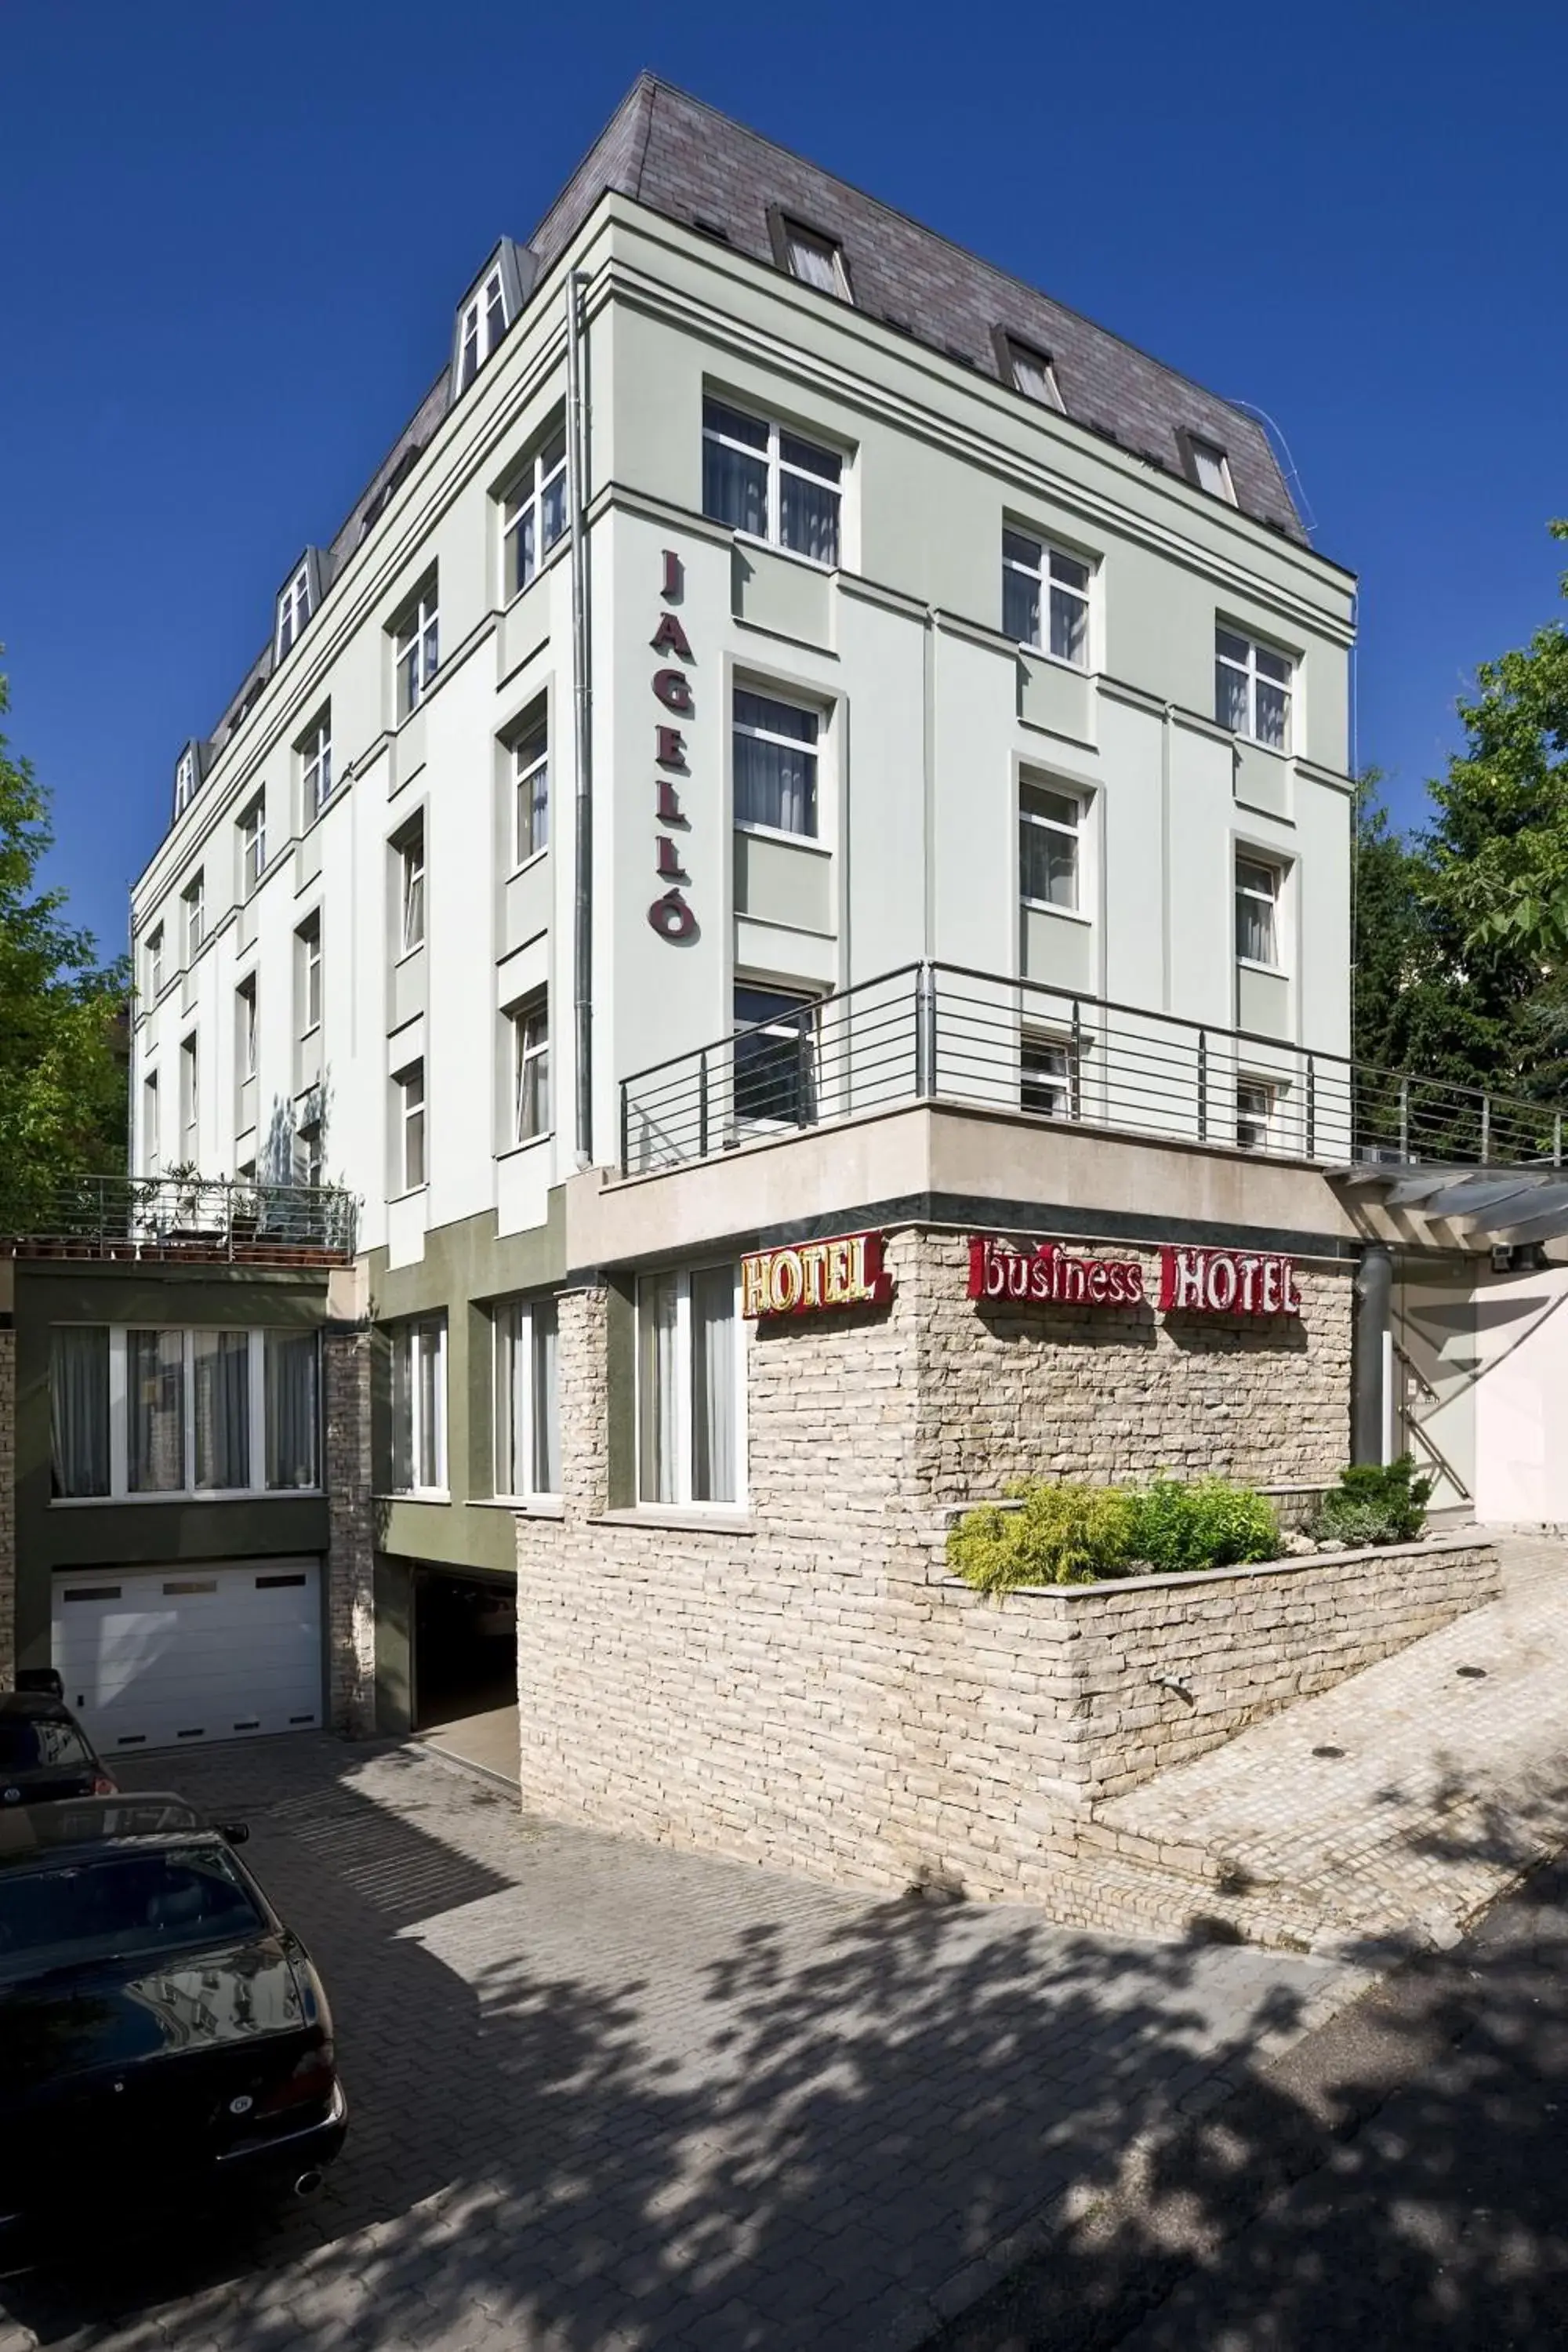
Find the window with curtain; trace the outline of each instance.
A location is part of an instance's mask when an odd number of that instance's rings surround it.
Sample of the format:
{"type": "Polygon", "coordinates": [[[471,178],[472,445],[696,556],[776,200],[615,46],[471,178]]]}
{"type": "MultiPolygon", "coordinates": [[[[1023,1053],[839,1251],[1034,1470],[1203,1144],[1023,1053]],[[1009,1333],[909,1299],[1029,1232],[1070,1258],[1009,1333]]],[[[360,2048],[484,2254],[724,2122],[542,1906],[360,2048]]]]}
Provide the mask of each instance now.
{"type": "Polygon", "coordinates": [[[518,738],[512,747],[515,779],[515,813],[514,865],[520,866],[549,845],[549,766],[546,726],[542,719],[518,738]]]}
{"type": "Polygon", "coordinates": [[[504,498],[502,537],[505,593],[509,598],[531,584],[544,555],[564,534],[567,523],[566,436],[563,427],[557,427],[528,460],[504,498]]]}
{"type": "Polygon", "coordinates": [[[1004,633],[1020,644],[1048,652],[1054,657],[1081,668],[1089,667],[1090,567],[1086,561],[1015,530],[1003,530],[1004,633]]]}
{"type": "Polygon", "coordinates": [[[270,1491],[295,1491],[316,1488],[320,1484],[319,1463],[319,1341],[315,1332],[293,1333],[266,1333],[264,1363],[266,1484],[270,1491]]]}
{"type": "Polygon", "coordinates": [[[395,1492],[445,1492],[447,1476],[446,1435],[446,1319],[443,1315],[407,1324],[394,1332],[392,1343],[392,1482],[395,1492]]]}
{"type": "Polygon", "coordinates": [[[557,1386],[558,1311],[554,1299],[509,1302],[496,1310],[495,1474],[497,1496],[554,1496],[561,1491],[558,1391],[557,1386]]]}
{"type": "Polygon", "coordinates": [[[50,1390],[54,1495],[74,1497],[107,1496],[110,1493],[110,1332],[107,1327],[57,1327],[51,1339],[50,1390]]]}
{"type": "Polygon", "coordinates": [[[1077,796],[1026,781],[1020,783],[1019,827],[1020,896],[1026,904],[1077,910],[1079,898],[1079,861],[1083,803],[1077,796]]]}
{"type": "Polygon", "coordinates": [[[1289,656],[1223,627],[1215,628],[1215,715],[1218,724],[1282,753],[1291,749],[1291,707],[1295,667],[1289,656]]]}
{"type": "Polygon", "coordinates": [[[410,715],[419,705],[434,681],[438,665],[438,578],[433,573],[405,610],[394,630],[394,664],[396,685],[396,715],[400,720],[410,715]]]}
{"type": "Polygon", "coordinates": [[[816,1117],[817,1000],[807,994],[741,984],[734,989],[733,1100],[736,1121],[747,1125],[808,1125],[816,1117]]]}
{"type": "Polygon", "coordinates": [[[548,996],[542,990],[509,1013],[511,1034],[513,1108],[512,1139],[515,1144],[532,1140],[549,1133],[551,1121],[548,996]]]}
{"type": "Polygon", "coordinates": [[[185,1414],[185,1334],[177,1330],[132,1330],[127,1333],[126,1365],[128,1412],[128,1485],[131,1492],[179,1491],[186,1485],[185,1414]]]}
{"type": "Polygon", "coordinates": [[[638,1490],[643,1502],[679,1505],[735,1505],[742,1495],[741,1357],[734,1267],[727,1265],[642,1277],[637,1294],[638,1490]]]}
{"type": "Polygon", "coordinates": [[[194,1402],[195,1485],[198,1490],[247,1489],[250,1484],[249,1444],[249,1334],[244,1330],[192,1332],[192,1374],[194,1402]]]}
{"type": "Polygon", "coordinates": [[[1238,854],[1236,862],[1236,951],[1239,960],[1271,968],[1279,967],[1278,909],[1281,880],[1280,868],[1271,864],[1238,854]]]}
{"type": "Polygon", "coordinates": [[[399,873],[401,912],[401,955],[407,955],[425,944],[426,929],[425,897],[426,886],[425,839],[423,823],[404,836],[399,848],[399,873]]]}
{"type": "Polygon", "coordinates": [[[770,419],[752,416],[710,397],[703,404],[703,510],[709,517],[832,567],[839,562],[843,457],[770,419]]]}
{"type": "Polygon", "coordinates": [[[756,824],[815,839],[818,830],[817,747],[821,721],[817,711],[737,687],[733,698],[734,813],[736,824],[756,824]]]}
{"type": "Polygon", "coordinates": [[[304,811],[307,824],[321,812],[332,793],[333,784],[330,703],[326,711],[295,747],[300,759],[304,811]]]}

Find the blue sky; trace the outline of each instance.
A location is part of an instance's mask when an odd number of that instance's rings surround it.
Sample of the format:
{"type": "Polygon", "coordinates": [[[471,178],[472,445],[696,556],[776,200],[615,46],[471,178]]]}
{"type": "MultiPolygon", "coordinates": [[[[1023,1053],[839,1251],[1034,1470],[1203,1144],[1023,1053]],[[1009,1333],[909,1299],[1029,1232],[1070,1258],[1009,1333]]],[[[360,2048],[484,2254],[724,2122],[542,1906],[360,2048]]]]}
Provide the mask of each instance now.
{"type": "Polygon", "coordinates": [[[210,727],[269,625],[272,593],[301,543],[326,541],[444,356],[454,299],[499,233],[525,236],[639,68],[648,66],[1049,290],[1218,390],[1264,407],[1286,432],[1325,551],[1362,575],[1359,754],[1389,771],[1395,813],[1409,822],[1455,738],[1454,701],[1475,666],[1555,614],[1560,562],[1544,521],[1568,507],[1568,312],[1560,253],[1561,91],[1568,76],[1568,12],[1555,0],[1321,0],[1309,11],[1122,0],[1116,8],[805,5],[763,11],[689,0],[679,9],[394,0],[0,1],[0,635],[14,696],[8,732],[54,788],[59,841],[50,871],[110,950],[123,941],[127,887],[163,832],[176,748],[210,727]]]}

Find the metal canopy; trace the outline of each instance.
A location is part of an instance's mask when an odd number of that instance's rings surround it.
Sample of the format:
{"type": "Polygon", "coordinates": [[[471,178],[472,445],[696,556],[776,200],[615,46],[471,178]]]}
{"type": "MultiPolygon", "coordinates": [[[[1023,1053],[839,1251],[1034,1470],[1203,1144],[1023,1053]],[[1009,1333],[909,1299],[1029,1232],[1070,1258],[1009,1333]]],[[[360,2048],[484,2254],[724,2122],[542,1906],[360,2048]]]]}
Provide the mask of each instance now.
{"type": "Polygon", "coordinates": [[[1568,1171],[1560,1166],[1538,1165],[1507,1168],[1349,1169],[1335,1172],[1359,1189],[1382,1182],[1384,1208],[1415,1210],[1425,1222],[1462,1221],[1479,1244],[1495,1234],[1513,1242],[1542,1242],[1568,1237],[1568,1171]]]}

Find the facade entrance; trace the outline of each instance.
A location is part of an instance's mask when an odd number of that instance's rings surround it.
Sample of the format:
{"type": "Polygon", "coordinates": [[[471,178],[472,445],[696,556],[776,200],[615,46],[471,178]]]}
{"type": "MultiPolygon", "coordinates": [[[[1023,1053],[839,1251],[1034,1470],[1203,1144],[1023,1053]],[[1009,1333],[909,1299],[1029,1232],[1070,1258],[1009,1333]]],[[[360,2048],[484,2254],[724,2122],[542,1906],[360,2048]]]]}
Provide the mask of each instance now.
{"type": "Polygon", "coordinates": [[[421,1563],[415,1570],[413,1598],[413,1727],[441,1748],[512,1780],[517,1770],[517,1616],[515,1585],[511,1580],[474,1577],[421,1563]]]}

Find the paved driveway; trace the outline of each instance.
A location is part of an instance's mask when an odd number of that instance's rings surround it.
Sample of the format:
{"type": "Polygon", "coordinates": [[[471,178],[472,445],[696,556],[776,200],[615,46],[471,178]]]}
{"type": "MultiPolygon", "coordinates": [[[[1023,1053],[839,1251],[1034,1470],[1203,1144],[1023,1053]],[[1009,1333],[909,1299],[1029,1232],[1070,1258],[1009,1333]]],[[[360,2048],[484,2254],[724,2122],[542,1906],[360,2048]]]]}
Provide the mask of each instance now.
{"type": "MultiPolygon", "coordinates": [[[[506,1796],[417,1748],[358,1749],[311,1735],[181,1757],[177,1780],[195,1801],[251,1821],[253,1867],[310,1944],[332,1992],[354,2123],[346,2154],[318,2200],[181,2254],[154,2246],[102,2263],[89,2234],[79,2271],[0,2287],[0,2352],[32,2344],[258,2352],[331,2347],[593,2352],[616,2346],[859,2352],[917,2343],[1022,2252],[1059,2196],[1178,2103],[1198,2105],[1351,1991],[1357,1980],[1328,1963],[1225,1947],[1163,1948],[1049,1928],[1020,1908],[875,1901],[752,1868],[522,1820],[506,1796]]],[[[173,1778],[149,1759],[143,1786],[173,1778]]]]}

